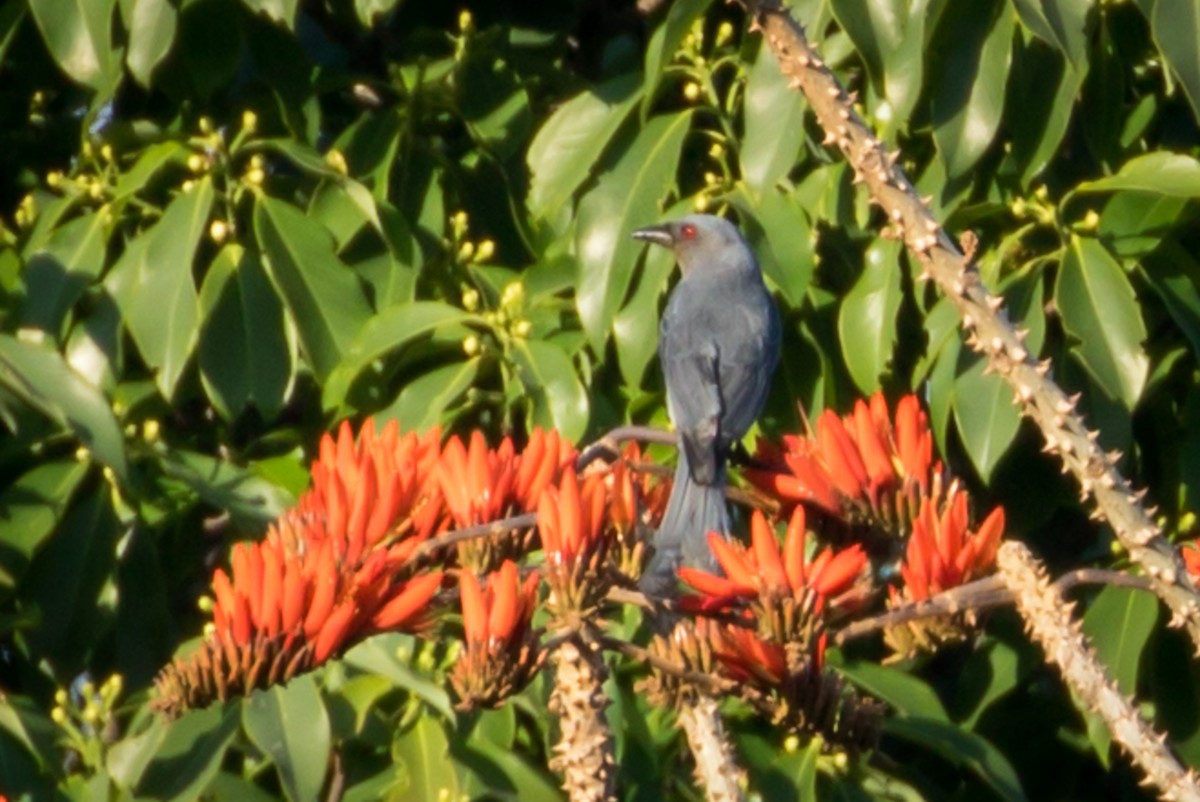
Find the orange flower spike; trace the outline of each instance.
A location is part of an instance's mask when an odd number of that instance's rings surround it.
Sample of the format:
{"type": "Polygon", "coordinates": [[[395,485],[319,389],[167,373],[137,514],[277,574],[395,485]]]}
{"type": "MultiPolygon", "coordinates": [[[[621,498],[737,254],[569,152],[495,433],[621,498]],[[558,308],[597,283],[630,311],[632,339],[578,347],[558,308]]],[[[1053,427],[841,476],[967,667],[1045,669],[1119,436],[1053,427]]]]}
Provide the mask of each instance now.
{"type": "Polygon", "coordinates": [[[1005,515],[1003,507],[996,507],[983,522],[969,544],[974,547],[969,557],[961,560],[957,567],[963,575],[963,580],[973,577],[982,570],[990,567],[994,564],[996,556],[1005,527],[1005,515]]]}
{"type": "Polygon", "coordinates": [[[488,623],[488,630],[491,641],[507,641],[515,629],[520,609],[520,601],[518,597],[519,577],[516,564],[509,560],[505,560],[496,573],[489,578],[489,587],[494,593],[488,623]]]}
{"type": "MultiPolygon", "coordinates": [[[[364,539],[367,546],[374,546],[382,539],[394,522],[398,511],[402,505],[400,479],[399,473],[402,469],[397,465],[389,452],[385,451],[378,462],[367,470],[376,477],[379,486],[378,493],[371,507],[370,514],[364,530],[364,539]]],[[[405,465],[403,470],[411,470],[411,465],[405,465]]]]}
{"type": "Polygon", "coordinates": [[[741,587],[753,593],[757,592],[757,580],[755,568],[749,561],[745,552],[737,548],[718,533],[711,531],[708,535],[708,542],[711,550],[730,580],[741,587]]]}
{"type": "Polygon", "coordinates": [[[886,438],[884,434],[891,431],[891,424],[887,404],[882,392],[878,391],[873,394],[869,400],[869,410],[872,421],[876,429],[885,440],[886,438]]]}
{"type": "Polygon", "coordinates": [[[806,541],[807,537],[806,520],[806,514],[803,506],[797,505],[788,524],[784,547],[783,563],[789,584],[794,593],[807,586],[806,565],[806,541]]]}
{"type": "Polygon", "coordinates": [[[344,642],[352,627],[358,609],[351,598],[347,596],[331,613],[321,627],[315,640],[313,657],[316,664],[320,664],[330,657],[344,642]]]}
{"type": "Polygon", "coordinates": [[[236,596],[228,575],[222,568],[217,568],[212,578],[212,588],[215,601],[214,608],[214,621],[218,634],[225,634],[225,630],[232,625],[234,612],[236,604],[236,596]]]}
{"type": "Polygon", "coordinates": [[[305,638],[314,639],[319,632],[325,620],[330,614],[337,594],[338,584],[337,566],[332,558],[332,550],[330,542],[326,540],[322,559],[316,564],[316,572],[313,583],[312,601],[304,621],[305,638]]]}
{"type": "Polygon", "coordinates": [[[470,516],[466,450],[458,436],[453,436],[447,442],[440,459],[435,466],[438,484],[451,514],[460,525],[465,525],[470,516]]]}
{"type": "Polygon", "coordinates": [[[465,523],[474,524],[484,513],[484,506],[490,496],[491,486],[491,471],[488,462],[488,449],[482,432],[477,429],[472,432],[467,453],[467,461],[468,507],[471,520],[465,523]]]}
{"type": "Polygon", "coordinates": [[[757,594],[753,588],[748,588],[724,577],[716,576],[697,569],[682,565],[678,570],[678,578],[706,596],[721,598],[725,599],[737,597],[744,598],[754,598],[757,594]]]}
{"type": "Polygon", "coordinates": [[[813,501],[827,511],[836,514],[840,511],[841,505],[834,487],[825,471],[816,465],[812,454],[796,451],[785,455],[784,460],[786,465],[802,486],[802,491],[792,497],[813,501]]]}
{"type": "Polygon", "coordinates": [[[1200,544],[1196,541],[1189,541],[1180,545],[1179,550],[1187,571],[1192,576],[1194,583],[1200,575],[1200,544]]]}
{"type": "Polygon", "coordinates": [[[946,564],[954,564],[958,555],[962,550],[964,538],[967,530],[968,520],[968,499],[965,491],[954,494],[948,507],[943,514],[939,535],[938,551],[946,564]]]}
{"type": "Polygon", "coordinates": [[[263,572],[262,551],[258,544],[243,543],[239,544],[244,555],[244,564],[248,572],[246,584],[241,587],[249,605],[251,620],[256,629],[262,629],[264,620],[263,613],[263,572]]]}
{"type": "Polygon", "coordinates": [[[528,443],[520,455],[517,466],[514,489],[514,493],[524,506],[530,506],[536,503],[537,495],[534,494],[534,481],[545,455],[547,451],[546,434],[541,428],[536,428],[530,435],[528,443]]]}
{"type": "Polygon", "coordinates": [[[236,593],[234,597],[234,604],[231,617],[232,621],[232,631],[234,642],[238,644],[249,644],[252,638],[253,628],[248,600],[244,594],[236,593]]]}
{"type": "MultiPolygon", "coordinates": [[[[867,556],[859,544],[854,545],[838,553],[823,563],[823,568],[819,573],[814,570],[812,577],[812,586],[817,593],[828,598],[834,598],[851,589],[867,564],[867,556]]],[[[826,551],[822,556],[830,552],[826,551]]]]}
{"type": "Polygon", "coordinates": [[[929,470],[932,460],[932,441],[926,417],[915,395],[910,394],[903,397],[898,403],[895,418],[895,430],[900,461],[906,476],[918,481],[923,488],[927,482],[929,470]]]}
{"type": "Polygon", "coordinates": [[[783,563],[777,538],[761,511],[755,510],[751,519],[751,541],[756,563],[762,578],[768,590],[776,595],[791,595],[791,586],[783,563]]]}
{"type": "Polygon", "coordinates": [[[478,579],[473,572],[463,569],[459,571],[460,598],[465,642],[468,646],[473,643],[488,643],[488,630],[487,609],[483,592],[478,579]]]}
{"type": "Polygon", "coordinates": [[[429,603],[437,593],[442,583],[443,573],[438,570],[415,576],[405,583],[404,588],[377,611],[372,618],[372,626],[381,631],[398,629],[408,625],[429,603]]]}
{"type": "Polygon", "coordinates": [[[379,506],[375,467],[369,456],[364,455],[356,486],[351,489],[349,501],[349,512],[346,531],[347,551],[346,561],[351,564],[357,563],[368,546],[366,529],[372,510],[379,506]]]}
{"type": "Polygon", "coordinates": [[[877,487],[891,482],[896,476],[886,445],[880,435],[880,431],[867,404],[860,399],[856,403],[853,415],[855,438],[862,455],[866,470],[872,486],[877,487]]]}
{"type": "Polygon", "coordinates": [[[851,497],[859,497],[867,483],[867,474],[857,448],[840,418],[827,408],[818,419],[817,432],[821,455],[829,469],[830,475],[836,487],[845,495],[851,497]]]}
{"type": "Polygon", "coordinates": [[[263,584],[261,608],[262,621],[261,628],[268,637],[273,637],[279,633],[281,625],[281,613],[283,586],[283,559],[279,549],[279,544],[269,539],[261,542],[263,584]]]}
{"type": "Polygon", "coordinates": [[[282,593],[281,618],[281,632],[291,635],[302,621],[304,610],[308,595],[306,578],[299,561],[293,561],[284,574],[282,593]]]}
{"type": "Polygon", "coordinates": [[[559,499],[557,491],[553,488],[548,488],[540,494],[537,507],[537,524],[542,542],[543,550],[548,561],[555,561],[560,559],[564,548],[563,539],[560,533],[559,509],[559,499]]]}
{"type": "Polygon", "coordinates": [[[348,419],[343,419],[339,427],[336,439],[336,463],[332,466],[339,475],[348,478],[354,475],[357,461],[354,435],[348,419]]]}
{"type": "Polygon", "coordinates": [[[570,467],[564,473],[560,481],[558,497],[558,514],[564,561],[572,561],[581,551],[583,537],[582,526],[583,520],[578,482],[574,469],[570,467]]]}
{"type": "Polygon", "coordinates": [[[333,540],[336,559],[340,562],[344,561],[347,555],[346,526],[349,515],[347,493],[340,476],[337,472],[328,473],[328,481],[324,489],[324,497],[326,505],[325,532],[333,540]]]}
{"type": "Polygon", "coordinates": [[[589,543],[595,544],[603,530],[605,511],[608,500],[608,494],[601,476],[594,474],[585,480],[581,502],[583,511],[585,515],[585,529],[589,543]]]}

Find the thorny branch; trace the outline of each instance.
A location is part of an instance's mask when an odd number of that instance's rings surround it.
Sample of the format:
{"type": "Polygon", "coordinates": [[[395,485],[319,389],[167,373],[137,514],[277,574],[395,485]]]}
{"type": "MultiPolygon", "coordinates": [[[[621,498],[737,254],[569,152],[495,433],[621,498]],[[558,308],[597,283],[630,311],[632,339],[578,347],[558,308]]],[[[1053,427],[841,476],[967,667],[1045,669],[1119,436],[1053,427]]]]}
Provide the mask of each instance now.
{"type": "Polygon", "coordinates": [[[1089,430],[1076,408],[1078,396],[1068,396],[1051,378],[1051,360],[1037,361],[1024,345],[1026,333],[1013,327],[1003,307],[1003,299],[988,292],[971,261],[973,237],[963,237],[967,256],[947,234],[897,164],[898,151],[889,153],[855,110],[856,93],[847,93],[827,65],[810,46],[802,28],[776,0],[739,0],[751,15],[751,28],[760,30],[792,87],[804,93],[825,133],[825,145],[837,145],[855,170],[855,183],[865,183],[873,201],[883,209],[889,224],[884,233],[903,240],[922,269],[922,278],[934,280],[959,311],[968,344],[988,358],[990,369],[1000,375],[1011,387],[1022,414],[1032,419],[1043,433],[1046,451],[1061,456],[1064,472],[1070,470],[1079,482],[1082,500],[1095,499],[1094,517],[1107,520],[1132,559],[1143,567],[1155,592],[1172,610],[1172,625],[1183,625],[1200,651],[1200,599],[1177,553],[1141,502],[1145,490],[1135,491],[1117,468],[1120,452],[1105,453],[1098,445],[1098,432],[1089,430]]]}

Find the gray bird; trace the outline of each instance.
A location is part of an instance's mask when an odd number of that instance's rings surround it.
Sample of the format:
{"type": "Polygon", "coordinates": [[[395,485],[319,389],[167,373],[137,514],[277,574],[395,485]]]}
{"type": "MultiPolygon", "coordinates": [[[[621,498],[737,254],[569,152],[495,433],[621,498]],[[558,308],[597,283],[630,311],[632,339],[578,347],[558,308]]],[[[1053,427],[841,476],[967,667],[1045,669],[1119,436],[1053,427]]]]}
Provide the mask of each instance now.
{"type": "Polygon", "coordinates": [[[671,293],[662,319],[658,351],[667,389],[668,411],[680,439],[679,459],[673,488],[664,517],[654,540],[655,553],[641,581],[642,590],[660,595],[672,593],[679,564],[715,572],[718,566],[707,542],[707,532],[729,533],[729,518],[725,500],[726,458],[731,448],[741,440],[763,407],[780,354],[780,327],[778,310],[763,281],[761,270],[754,254],[735,226],[726,220],[709,215],[695,215],[634,231],[633,237],[673,249],[682,277],[671,293]]]}

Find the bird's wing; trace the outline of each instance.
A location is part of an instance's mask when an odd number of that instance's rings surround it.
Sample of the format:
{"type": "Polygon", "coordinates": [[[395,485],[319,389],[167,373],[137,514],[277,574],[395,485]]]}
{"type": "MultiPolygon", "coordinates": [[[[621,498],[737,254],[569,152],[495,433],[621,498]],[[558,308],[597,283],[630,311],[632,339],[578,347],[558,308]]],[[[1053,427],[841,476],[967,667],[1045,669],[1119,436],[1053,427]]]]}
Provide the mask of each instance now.
{"type": "Polygon", "coordinates": [[[756,293],[752,303],[731,306],[731,315],[736,318],[735,335],[720,343],[719,372],[720,402],[723,413],[720,423],[720,448],[725,449],[742,438],[759,414],[767,396],[779,356],[780,329],[777,309],[764,288],[760,293],[756,293]]]}
{"type": "Polygon", "coordinates": [[[668,393],[668,412],[679,433],[689,461],[692,477],[697,483],[706,484],[712,482],[718,471],[717,442],[722,414],[721,395],[718,383],[718,354],[716,345],[702,326],[694,325],[696,320],[667,313],[663,320],[659,349],[661,362],[668,393]]]}

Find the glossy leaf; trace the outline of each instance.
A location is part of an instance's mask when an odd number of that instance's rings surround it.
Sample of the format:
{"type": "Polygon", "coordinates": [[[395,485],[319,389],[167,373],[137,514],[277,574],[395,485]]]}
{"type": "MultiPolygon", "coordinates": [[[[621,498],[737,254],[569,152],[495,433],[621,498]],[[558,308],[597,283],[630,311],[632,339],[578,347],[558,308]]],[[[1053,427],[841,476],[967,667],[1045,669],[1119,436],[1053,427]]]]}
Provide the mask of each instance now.
{"type": "Polygon", "coordinates": [[[360,643],[347,652],[344,659],[347,663],[367,671],[387,677],[394,685],[407,691],[421,700],[424,704],[447,720],[454,721],[455,715],[448,693],[442,686],[427,679],[398,657],[399,652],[412,653],[413,637],[391,633],[376,636],[360,643]]]}
{"type": "Polygon", "coordinates": [[[305,354],[315,373],[323,380],[338,366],[357,332],[372,315],[358,279],[334,254],[331,239],[322,229],[313,227],[301,212],[289,204],[264,196],[254,206],[255,232],[269,273],[280,291],[297,331],[305,354]]]}
{"type": "Polygon", "coordinates": [[[171,50],[177,25],[177,8],[168,0],[132,0],[132,12],[127,22],[129,41],[126,62],[133,77],[144,87],[150,87],[155,69],[171,50]]]}
{"type": "Polygon", "coordinates": [[[881,94],[889,105],[888,116],[899,121],[907,121],[920,95],[924,76],[925,24],[929,16],[927,0],[908,2],[904,0],[836,0],[831,4],[835,16],[852,40],[866,62],[874,82],[882,88],[881,94]]]}
{"type": "Polygon", "coordinates": [[[205,502],[230,513],[238,527],[248,530],[261,529],[295,503],[295,498],[285,489],[261,478],[241,467],[207,455],[179,449],[174,450],[162,461],[161,466],[165,473],[189,486],[205,502]]]}
{"type": "Polygon", "coordinates": [[[936,693],[920,679],[893,668],[859,661],[837,665],[837,670],[857,686],[876,698],[886,702],[905,715],[949,724],[949,717],[936,693]]]}
{"type": "Polygon", "coordinates": [[[1171,196],[1193,198],[1200,197],[1200,162],[1188,155],[1161,151],[1136,156],[1124,163],[1115,175],[1079,184],[1077,192],[1105,192],[1121,190],[1132,190],[1171,196]]]}
{"type": "Polygon", "coordinates": [[[331,408],[344,402],[354,380],[369,364],[430,334],[440,327],[477,321],[477,316],[445,303],[433,301],[420,301],[415,303],[395,305],[370,318],[343,352],[341,361],[325,382],[323,397],[325,407],[331,408]]]}
{"type": "Polygon", "coordinates": [[[989,742],[980,736],[935,719],[908,717],[898,717],[886,720],[884,727],[886,733],[932,750],[954,765],[965,768],[987,784],[997,796],[1009,802],[1024,802],[1026,796],[1017,773],[1006,757],[989,742]]]}
{"type": "Polygon", "coordinates": [[[1176,4],[1166,0],[1156,0],[1150,18],[1151,30],[1155,40],[1179,81],[1192,107],[1196,119],[1200,119],[1200,7],[1193,3],[1176,4]]]}
{"type": "Polygon", "coordinates": [[[458,401],[474,383],[479,372],[481,361],[477,357],[435,368],[405,385],[393,404],[376,416],[379,420],[394,419],[399,421],[404,430],[423,431],[441,423],[450,407],[458,401]]]}
{"type": "Polygon", "coordinates": [[[779,289],[789,306],[796,309],[803,305],[815,267],[814,247],[816,240],[806,213],[794,196],[771,189],[766,191],[755,201],[748,198],[737,205],[744,208],[748,218],[743,226],[743,232],[755,251],[769,285],[779,289]]]}
{"type": "Polygon", "coordinates": [[[690,113],[657,116],[643,128],[617,163],[582,200],[578,209],[575,247],[579,266],[576,302],[584,329],[595,346],[604,341],[628,289],[636,255],[643,245],[630,237],[634,229],[657,222],[660,201],[672,186],[684,139],[691,121],[690,113]]]}
{"type": "Polygon", "coordinates": [[[119,52],[114,48],[111,35],[112,19],[117,0],[27,0],[30,10],[48,49],[61,69],[74,80],[95,89],[101,89],[112,83],[119,52]]]}
{"type": "Polygon", "coordinates": [[[867,250],[863,271],[843,301],[838,314],[838,334],[847,367],[856,384],[863,393],[870,393],[879,388],[881,378],[887,371],[891,362],[896,334],[896,320],[902,298],[899,265],[900,245],[894,241],[876,240],[867,250]]]}
{"type": "Polygon", "coordinates": [[[56,339],[60,336],[68,313],[102,269],[105,253],[105,228],[102,214],[89,214],[77,218],[55,229],[45,244],[29,257],[25,269],[26,301],[21,311],[22,326],[40,329],[56,339]]]}
{"type": "Polygon", "coordinates": [[[947,45],[939,60],[940,74],[932,101],[933,132],[939,156],[950,179],[962,176],[974,166],[991,144],[998,130],[1005,99],[1005,86],[1009,70],[1015,18],[1007,3],[982,0],[969,6],[953,6],[944,14],[940,25],[950,29],[938,32],[947,45]],[[980,24],[980,18],[989,20],[987,25],[980,24]]]}
{"type": "Polygon", "coordinates": [[[123,255],[110,272],[105,283],[121,311],[123,319],[143,358],[157,372],[156,383],[164,398],[170,400],[192,354],[198,337],[199,319],[198,299],[192,272],[197,247],[207,228],[213,193],[211,178],[198,180],[191,191],[176,196],[155,225],[129,243],[123,255]]]}
{"type": "Polygon", "coordinates": [[[64,427],[70,429],[99,460],[112,469],[119,481],[126,481],[127,467],[124,439],[109,402],[95,387],[85,381],[66,364],[59,353],[0,334],[0,386],[64,427]]]}
{"type": "Polygon", "coordinates": [[[170,724],[167,734],[137,786],[137,794],[161,800],[175,802],[188,802],[198,799],[216,775],[225,757],[225,753],[238,730],[237,706],[215,705],[206,709],[187,714],[170,724]]]}
{"type": "Polygon", "coordinates": [[[282,23],[290,29],[294,27],[299,0],[242,0],[243,4],[247,6],[251,11],[264,15],[273,21],[282,23]]]}
{"type": "Polygon", "coordinates": [[[74,494],[87,472],[87,464],[76,460],[45,462],[32,468],[0,492],[0,515],[5,522],[4,532],[0,537],[0,572],[4,575],[0,584],[12,586],[37,551],[59,525],[74,494]]]}
{"type": "Polygon", "coordinates": [[[201,305],[204,311],[199,347],[200,375],[209,396],[224,419],[235,419],[246,407],[253,406],[268,422],[277,416],[291,387],[296,348],[285,325],[284,310],[255,252],[232,244],[221,251],[210,267],[201,295],[201,305]]]}
{"type": "Polygon", "coordinates": [[[532,425],[556,429],[572,442],[577,442],[586,431],[589,417],[589,405],[587,393],[569,356],[560,346],[552,342],[529,340],[518,343],[513,352],[521,381],[529,397],[532,409],[532,425]]]}
{"type": "Polygon", "coordinates": [[[1123,694],[1127,696],[1133,695],[1138,689],[1139,667],[1147,644],[1156,627],[1159,616],[1158,602],[1152,594],[1134,589],[1107,586],[1097,596],[1083,617],[1083,630],[1091,641],[1099,658],[1103,663],[1123,694]]]}
{"type": "Polygon", "coordinates": [[[679,0],[668,5],[664,21],[656,27],[646,47],[645,53],[644,82],[645,86],[642,103],[642,116],[646,117],[655,98],[664,69],[677,50],[694,22],[713,0],[679,0]]]}
{"type": "Polygon", "coordinates": [[[1018,55],[1008,89],[1008,102],[1020,105],[1024,113],[1010,116],[1009,120],[1013,130],[1012,151],[1020,165],[1022,180],[1027,183],[1045,170],[1057,152],[1068,130],[1086,74],[1087,64],[1076,65],[1047,45],[1031,41],[1018,55]]]}
{"type": "Polygon", "coordinates": [[[1086,0],[1014,0],[1014,6],[1022,23],[1041,39],[1057,48],[1077,73],[1085,68],[1087,55],[1089,11],[1092,5],[1086,0]]]}
{"type": "Polygon", "coordinates": [[[458,797],[458,782],[454,765],[449,753],[449,742],[442,723],[432,716],[419,716],[406,732],[401,733],[393,743],[392,754],[405,776],[405,798],[422,802],[435,802],[447,798],[454,799],[458,797]]]}
{"type": "Polygon", "coordinates": [[[778,181],[789,173],[796,163],[804,136],[804,114],[807,107],[803,94],[791,88],[770,48],[763,46],[747,74],[743,115],[744,135],[738,152],[742,177],[755,195],[769,196],[778,181]]]}
{"type": "Polygon", "coordinates": [[[1055,290],[1055,302],[1061,314],[1064,327],[1077,342],[1072,350],[1092,375],[1112,397],[1119,400],[1129,409],[1133,408],[1141,394],[1149,370],[1149,360],[1143,348],[1146,332],[1132,288],[1124,272],[1103,246],[1094,240],[1074,236],[1063,261],[1055,290]]]}
{"type": "Polygon", "coordinates": [[[272,759],[287,797],[294,802],[318,799],[324,783],[331,749],[331,731],[326,709],[311,675],[303,675],[282,686],[278,685],[251,695],[242,706],[242,723],[247,735],[255,745],[272,759]]]}

